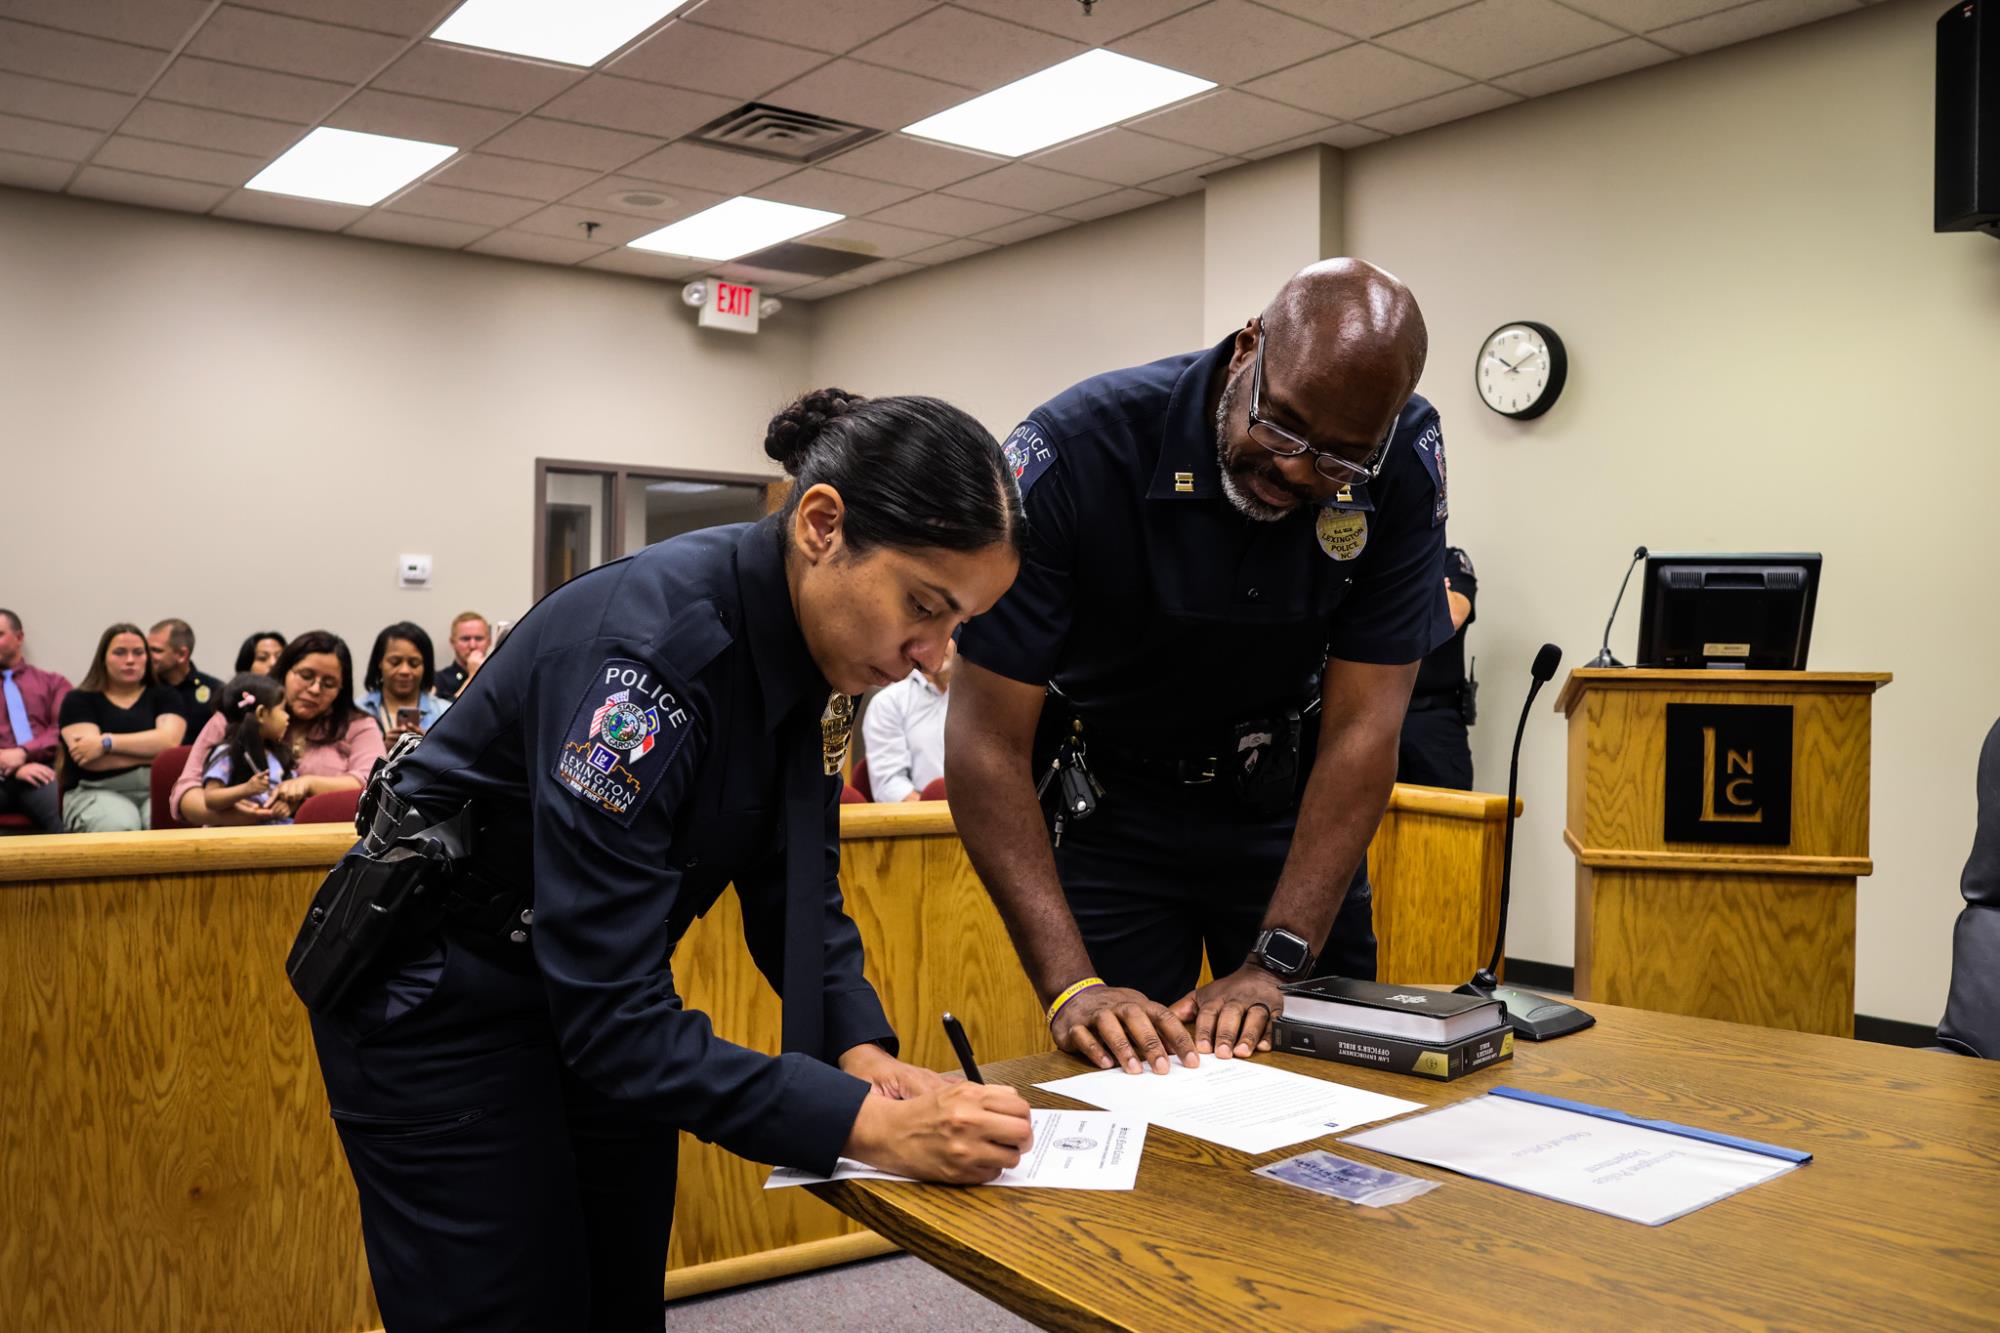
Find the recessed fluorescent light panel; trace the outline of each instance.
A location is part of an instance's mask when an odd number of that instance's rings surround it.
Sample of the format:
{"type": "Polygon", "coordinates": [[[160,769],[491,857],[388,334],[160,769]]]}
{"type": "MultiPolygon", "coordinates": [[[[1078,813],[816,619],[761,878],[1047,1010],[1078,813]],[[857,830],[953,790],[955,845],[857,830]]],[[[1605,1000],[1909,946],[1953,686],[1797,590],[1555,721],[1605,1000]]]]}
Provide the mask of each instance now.
{"type": "Polygon", "coordinates": [[[686,0],[465,0],[430,36],[437,40],[585,67],[592,66],[683,5],[686,0]]]}
{"type": "Polygon", "coordinates": [[[728,260],[843,220],[843,214],[742,196],[730,200],[629,242],[631,248],[700,259],[728,260]]]}
{"type": "Polygon", "coordinates": [[[1097,48],[906,127],[905,133],[975,150],[1007,156],[1019,156],[1150,111],[1215,87],[1214,82],[1097,48]]]}
{"type": "Polygon", "coordinates": [[[331,128],[318,127],[247,183],[248,189],[354,205],[371,206],[451,157],[458,150],[453,146],[331,128]]]}

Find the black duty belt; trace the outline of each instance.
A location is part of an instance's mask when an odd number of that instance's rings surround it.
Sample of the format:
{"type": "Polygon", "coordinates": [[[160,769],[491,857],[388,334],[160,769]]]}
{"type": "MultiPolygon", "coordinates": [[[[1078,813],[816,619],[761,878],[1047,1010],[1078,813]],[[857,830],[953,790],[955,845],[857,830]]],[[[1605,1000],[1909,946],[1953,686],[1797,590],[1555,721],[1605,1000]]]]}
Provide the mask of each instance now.
{"type": "Polygon", "coordinates": [[[1137,771],[1184,785],[1194,786],[1213,783],[1222,769],[1222,760],[1216,755],[1190,756],[1170,756],[1128,748],[1100,740],[1092,741],[1091,751],[1113,767],[1137,771]]]}
{"type": "Polygon", "coordinates": [[[1455,686],[1448,690],[1413,694],[1408,707],[1409,712],[1418,712],[1449,708],[1456,710],[1461,706],[1461,688],[1455,686]]]}

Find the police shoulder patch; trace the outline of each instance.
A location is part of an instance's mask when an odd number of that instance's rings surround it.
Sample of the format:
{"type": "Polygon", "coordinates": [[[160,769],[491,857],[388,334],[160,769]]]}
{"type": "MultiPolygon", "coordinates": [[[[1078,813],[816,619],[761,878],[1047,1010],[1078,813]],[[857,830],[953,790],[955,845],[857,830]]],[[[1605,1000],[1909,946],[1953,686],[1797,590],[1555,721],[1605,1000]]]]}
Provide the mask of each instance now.
{"type": "Polygon", "coordinates": [[[693,729],[693,719],[678,691],[651,666],[627,658],[609,658],[594,672],[567,730],[551,776],[582,802],[629,827],[641,806],[693,729]]]}
{"type": "Polygon", "coordinates": [[[1432,522],[1433,528],[1442,524],[1448,519],[1448,492],[1445,447],[1438,418],[1433,413],[1414,443],[1414,449],[1433,481],[1435,489],[1432,522]]]}
{"type": "Polygon", "coordinates": [[[1032,419],[1019,424],[1003,443],[1003,451],[1024,495],[1056,456],[1041,426],[1032,419]]]}
{"type": "Polygon", "coordinates": [[[1476,578],[1476,569],[1464,549],[1453,546],[1448,548],[1448,552],[1462,573],[1476,578]]]}

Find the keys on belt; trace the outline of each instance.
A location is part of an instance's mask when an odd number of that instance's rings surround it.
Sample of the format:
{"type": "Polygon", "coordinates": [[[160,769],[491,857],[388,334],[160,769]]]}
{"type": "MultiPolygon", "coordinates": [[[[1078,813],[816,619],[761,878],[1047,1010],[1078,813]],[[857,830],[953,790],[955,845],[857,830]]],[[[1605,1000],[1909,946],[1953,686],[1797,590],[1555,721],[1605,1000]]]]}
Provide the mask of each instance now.
{"type": "Polygon", "coordinates": [[[1051,826],[1053,846],[1059,846],[1067,824],[1072,820],[1086,819],[1095,813],[1098,802],[1106,792],[1089,769],[1085,757],[1087,747],[1082,735],[1082,722],[1077,720],[1072,723],[1072,733],[1059,744],[1048,768],[1037,783],[1036,792],[1038,800],[1044,799],[1052,781],[1056,786],[1056,805],[1051,826]]]}

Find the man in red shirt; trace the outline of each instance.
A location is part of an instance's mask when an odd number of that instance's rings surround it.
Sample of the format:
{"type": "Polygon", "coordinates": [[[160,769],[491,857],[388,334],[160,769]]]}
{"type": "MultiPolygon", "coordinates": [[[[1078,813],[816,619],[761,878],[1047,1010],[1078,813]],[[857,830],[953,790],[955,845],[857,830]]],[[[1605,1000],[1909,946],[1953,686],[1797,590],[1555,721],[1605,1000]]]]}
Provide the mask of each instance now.
{"type": "Polygon", "coordinates": [[[60,741],[57,719],[63,699],[72,687],[67,679],[24,662],[24,629],[16,613],[0,607],[0,814],[23,813],[30,817],[41,832],[61,832],[59,793],[53,766],[60,741]]]}

